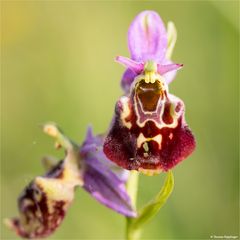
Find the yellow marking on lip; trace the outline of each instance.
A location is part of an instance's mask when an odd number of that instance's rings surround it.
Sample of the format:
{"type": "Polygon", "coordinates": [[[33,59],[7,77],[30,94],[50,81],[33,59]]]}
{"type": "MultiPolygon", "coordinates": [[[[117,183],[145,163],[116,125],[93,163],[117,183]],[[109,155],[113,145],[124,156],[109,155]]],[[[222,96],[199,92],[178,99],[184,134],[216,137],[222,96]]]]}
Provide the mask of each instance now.
{"type": "Polygon", "coordinates": [[[126,121],[126,119],[130,114],[130,109],[128,103],[128,98],[124,96],[125,97],[122,97],[120,101],[121,101],[123,109],[120,115],[123,125],[129,129],[133,126],[132,125],[131,122],[126,121]]]}
{"type": "Polygon", "coordinates": [[[53,179],[41,177],[37,177],[35,181],[36,185],[41,188],[43,192],[45,192],[48,198],[52,200],[58,201],[63,200],[63,201],[70,200],[70,202],[73,198],[73,193],[74,185],[72,184],[65,183],[61,180],[57,179],[53,179]]]}
{"type": "Polygon", "coordinates": [[[144,137],[145,136],[141,133],[140,133],[137,139],[137,147],[140,148],[142,144],[143,143],[147,141],[148,141],[148,139],[144,137]]]}
{"type": "Polygon", "coordinates": [[[143,147],[146,153],[147,152],[149,151],[149,147],[147,142],[144,142],[143,147]]]}
{"type": "Polygon", "coordinates": [[[161,149],[162,137],[162,136],[163,135],[159,134],[153,138],[151,139],[157,142],[159,147],[159,149],[161,149]]]}
{"type": "Polygon", "coordinates": [[[147,142],[152,141],[154,141],[158,143],[159,149],[161,149],[162,136],[163,135],[159,134],[152,138],[145,138],[143,134],[141,133],[140,133],[137,139],[137,146],[139,149],[142,145],[143,144],[144,151],[146,148],[148,151],[145,152],[148,152],[149,150],[149,149],[147,142]],[[146,143],[147,145],[147,146],[145,145],[146,143]]]}
{"type": "MultiPolygon", "coordinates": [[[[176,104],[180,101],[179,99],[172,95],[171,96],[171,102],[173,105],[171,108],[171,114],[173,118],[173,122],[170,124],[166,124],[162,119],[162,117],[164,113],[164,108],[162,108],[160,114],[159,118],[160,122],[159,122],[153,118],[153,119],[150,120],[153,121],[159,129],[166,127],[174,129],[175,128],[178,126],[178,120],[184,111],[184,104],[177,113],[175,110],[176,104]]],[[[138,98],[137,97],[135,93],[134,100],[134,106],[135,112],[137,116],[136,124],[140,127],[144,127],[147,121],[148,123],[149,119],[145,119],[144,121],[140,122],[140,114],[137,105],[138,98]]],[[[139,101],[141,109],[145,114],[151,114],[154,112],[144,111],[141,101],[139,101]]],[[[168,90],[167,85],[164,85],[164,92],[165,90],[168,94],[168,90]]],[[[164,100],[160,100],[163,102],[160,104],[165,104],[166,102],[165,98],[164,100]]]]}

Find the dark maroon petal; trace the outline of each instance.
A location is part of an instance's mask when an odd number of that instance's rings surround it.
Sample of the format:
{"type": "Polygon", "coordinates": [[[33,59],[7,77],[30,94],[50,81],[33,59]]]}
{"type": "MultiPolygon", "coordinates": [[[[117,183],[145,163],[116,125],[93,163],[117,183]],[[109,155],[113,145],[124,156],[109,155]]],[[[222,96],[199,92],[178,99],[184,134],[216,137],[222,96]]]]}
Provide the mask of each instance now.
{"type": "Polygon", "coordinates": [[[172,95],[168,94],[167,100],[156,106],[156,112],[160,112],[162,114],[153,114],[147,115],[144,111],[142,112],[143,116],[148,116],[141,121],[139,121],[140,114],[137,110],[136,104],[139,102],[133,102],[134,96],[128,97],[122,97],[116,105],[116,114],[109,132],[104,144],[104,152],[108,158],[118,164],[118,165],[130,170],[134,169],[138,170],[143,169],[159,169],[166,171],[173,167],[192,153],[195,147],[195,141],[193,136],[184,119],[184,105],[181,100],[172,95]]]}
{"type": "Polygon", "coordinates": [[[65,168],[62,160],[57,166],[52,169],[47,173],[45,177],[36,177],[23,191],[18,200],[18,205],[20,217],[16,218],[9,219],[6,221],[7,225],[11,228],[20,236],[24,238],[43,238],[48,236],[54,232],[61,223],[73,199],[74,191],[74,187],[77,185],[76,182],[68,183],[70,182],[64,180],[64,172],[65,168]]]}
{"type": "Polygon", "coordinates": [[[125,170],[126,169],[121,168],[113,162],[108,159],[105,155],[102,150],[105,137],[104,135],[95,135],[94,136],[93,131],[91,126],[89,126],[87,130],[87,132],[86,137],[82,146],[81,147],[80,151],[82,156],[84,156],[83,159],[84,160],[88,161],[89,156],[94,156],[94,157],[99,163],[100,164],[109,171],[110,171],[115,175],[123,182],[125,183],[128,179],[129,171],[125,170]]]}

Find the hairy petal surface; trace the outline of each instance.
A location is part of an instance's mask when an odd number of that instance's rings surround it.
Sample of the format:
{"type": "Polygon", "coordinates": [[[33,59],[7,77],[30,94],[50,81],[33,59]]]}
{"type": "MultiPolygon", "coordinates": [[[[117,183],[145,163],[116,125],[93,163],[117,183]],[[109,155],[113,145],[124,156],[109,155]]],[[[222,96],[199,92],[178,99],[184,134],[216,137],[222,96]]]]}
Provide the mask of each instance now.
{"type": "Polygon", "coordinates": [[[54,167],[44,176],[37,177],[25,188],[18,199],[19,217],[6,220],[7,225],[12,229],[20,236],[24,238],[42,238],[47,237],[53,233],[61,223],[74,197],[74,188],[83,184],[78,170],[75,165],[72,165],[65,160],[60,162],[54,167]]]}
{"type": "Polygon", "coordinates": [[[187,125],[184,118],[184,104],[180,99],[168,93],[167,99],[161,102],[161,100],[156,106],[152,103],[155,101],[155,96],[151,96],[148,91],[148,98],[152,97],[151,104],[144,102],[144,97],[142,97],[143,102],[136,100],[136,89],[130,97],[123,96],[116,104],[116,112],[108,135],[105,141],[104,147],[104,151],[107,157],[122,167],[131,170],[153,169],[158,169],[163,171],[167,171],[172,168],[192,153],[195,147],[195,141],[190,129],[187,125]],[[146,107],[148,111],[154,106],[154,111],[146,114],[141,107],[146,107]]]}

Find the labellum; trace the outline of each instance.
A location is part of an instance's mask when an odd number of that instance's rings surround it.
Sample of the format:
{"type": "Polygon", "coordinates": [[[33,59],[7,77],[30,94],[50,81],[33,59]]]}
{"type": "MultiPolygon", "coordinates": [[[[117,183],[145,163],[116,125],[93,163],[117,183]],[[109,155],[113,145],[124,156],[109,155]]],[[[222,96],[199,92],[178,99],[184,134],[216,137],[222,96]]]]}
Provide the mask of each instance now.
{"type": "Polygon", "coordinates": [[[124,168],[131,170],[138,170],[143,171],[147,169],[158,171],[167,171],[191,154],[195,147],[195,141],[193,136],[184,119],[184,102],[168,92],[168,86],[158,69],[167,69],[166,71],[172,70],[170,65],[162,66],[152,61],[147,61],[144,66],[142,73],[136,76],[131,86],[129,94],[120,98],[116,105],[114,118],[108,135],[104,144],[104,151],[108,158],[124,168]]]}

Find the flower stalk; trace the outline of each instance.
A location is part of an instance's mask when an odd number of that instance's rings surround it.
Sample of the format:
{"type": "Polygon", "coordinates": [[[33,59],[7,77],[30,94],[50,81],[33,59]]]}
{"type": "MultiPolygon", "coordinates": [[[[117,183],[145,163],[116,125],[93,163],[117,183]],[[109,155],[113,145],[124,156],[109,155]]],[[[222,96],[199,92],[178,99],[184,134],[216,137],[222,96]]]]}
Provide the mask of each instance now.
{"type": "MultiPolygon", "coordinates": [[[[131,200],[132,205],[133,209],[135,209],[136,211],[137,205],[137,200],[138,188],[139,172],[137,171],[131,171],[127,182],[126,187],[128,193],[131,200]]],[[[135,240],[139,239],[140,235],[140,231],[138,235],[136,231],[133,232],[131,228],[133,218],[127,217],[126,220],[126,239],[129,240],[135,240]]]]}
{"type": "MultiPolygon", "coordinates": [[[[163,186],[158,194],[147,204],[141,209],[137,212],[138,214],[136,218],[127,218],[126,240],[136,240],[140,239],[141,235],[144,225],[150,221],[160,210],[167,201],[173,190],[174,184],[174,179],[172,171],[168,171],[163,186]]],[[[129,181],[133,180],[133,183],[129,182],[127,188],[128,191],[133,200],[133,204],[137,203],[136,202],[136,195],[137,191],[136,189],[128,188],[128,186],[134,185],[136,181],[137,177],[133,175],[131,180],[131,177],[129,181]]]]}

